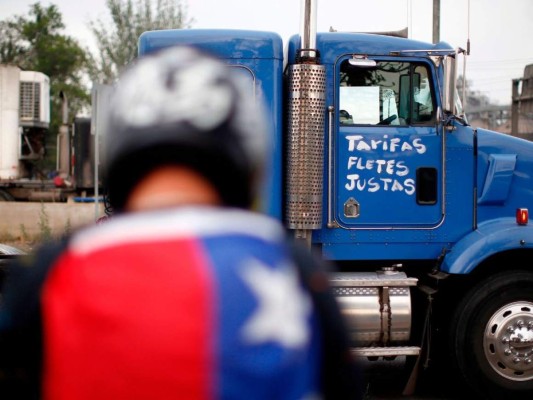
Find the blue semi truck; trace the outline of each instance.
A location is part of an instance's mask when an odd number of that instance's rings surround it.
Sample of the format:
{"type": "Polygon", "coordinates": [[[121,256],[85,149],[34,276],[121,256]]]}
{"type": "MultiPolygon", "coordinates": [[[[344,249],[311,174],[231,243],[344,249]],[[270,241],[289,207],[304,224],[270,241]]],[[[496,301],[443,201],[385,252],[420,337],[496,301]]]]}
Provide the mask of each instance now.
{"type": "Polygon", "coordinates": [[[267,105],[273,134],[271,169],[263,193],[263,211],[284,221],[289,230],[339,267],[330,279],[349,326],[356,356],[389,360],[399,356],[426,361],[415,365],[447,365],[480,396],[500,398],[509,394],[533,395],[533,228],[528,223],[528,209],[533,208],[533,142],[468,125],[456,88],[457,63],[462,51],[443,42],[432,44],[389,35],[315,31],[312,9],[302,13],[302,30],[285,44],[277,33],[242,30],[182,29],[144,32],[139,39],[139,57],[173,45],[193,45],[217,55],[227,63],[231,72],[243,75],[250,83],[250,90],[267,105]]]}

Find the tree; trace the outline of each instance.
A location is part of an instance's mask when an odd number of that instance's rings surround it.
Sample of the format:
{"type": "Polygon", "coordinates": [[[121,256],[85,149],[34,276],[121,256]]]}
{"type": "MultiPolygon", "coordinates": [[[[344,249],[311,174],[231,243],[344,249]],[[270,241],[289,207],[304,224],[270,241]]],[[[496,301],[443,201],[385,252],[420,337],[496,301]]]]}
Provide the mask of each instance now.
{"type": "MultiPolygon", "coordinates": [[[[43,8],[39,3],[31,4],[28,15],[19,15],[0,22],[0,62],[17,64],[21,69],[42,72],[50,78],[51,116],[49,135],[55,138],[61,123],[61,91],[68,98],[69,102],[70,115],[75,115],[84,107],[89,106],[90,98],[87,88],[83,83],[83,77],[88,73],[88,60],[85,50],[81,48],[77,41],[71,37],[60,33],[65,27],[62,19],[62,15],[54,4],[43,8]]],[[[48,157],[44,167],[52,166],[55,162],[54,148],[56,140],[48,140],[46,146],[48,157]]]]}
{"type": "Polygon", "coordinates": [[[154,8],[153,0],[137,0],[134,4],[133,0],[107,0],[107,6],[111,15],[112,23],[110,28],[100,20],[90,22],[89,26],[97,41],[98,54],[93,58],[97,61],[93,64],[91,75],[94,81],[109,84],[114,82],[121,70],[137,56],[137,44],[139,36],[145,31],[173,28],[190,28],[194,20],[187,16],[187,6],[180,0],[156,0],[154,8]]]}

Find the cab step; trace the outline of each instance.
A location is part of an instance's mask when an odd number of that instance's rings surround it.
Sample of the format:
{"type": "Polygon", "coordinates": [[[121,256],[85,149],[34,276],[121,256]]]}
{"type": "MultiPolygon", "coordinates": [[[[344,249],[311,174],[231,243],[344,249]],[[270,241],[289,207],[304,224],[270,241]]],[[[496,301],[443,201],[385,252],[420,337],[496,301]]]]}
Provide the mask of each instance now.
{"type": "Polygon", "coordinates": [[[357,347],[351,349],[352,354],[361,357],[383,357],[406,356],[417,356],[420,354],[421,348],[416,346],[398,346],[396,347],[357,347]]]}

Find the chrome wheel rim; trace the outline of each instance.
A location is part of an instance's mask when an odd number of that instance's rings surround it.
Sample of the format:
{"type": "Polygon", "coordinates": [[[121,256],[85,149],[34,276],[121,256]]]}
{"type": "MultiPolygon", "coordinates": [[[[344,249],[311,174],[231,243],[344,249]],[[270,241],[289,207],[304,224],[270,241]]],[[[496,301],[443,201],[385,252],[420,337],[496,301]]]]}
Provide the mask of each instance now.
{"type": "Polygon", "coordinates": [[[515,381],[525,381],[533,379],[533,303],[524,301],[519,301],[507,305],[497,310],[491,317],[486,326],[483,340],[484,352],[489,364],[493,370],[503,377],[515,381]]]}

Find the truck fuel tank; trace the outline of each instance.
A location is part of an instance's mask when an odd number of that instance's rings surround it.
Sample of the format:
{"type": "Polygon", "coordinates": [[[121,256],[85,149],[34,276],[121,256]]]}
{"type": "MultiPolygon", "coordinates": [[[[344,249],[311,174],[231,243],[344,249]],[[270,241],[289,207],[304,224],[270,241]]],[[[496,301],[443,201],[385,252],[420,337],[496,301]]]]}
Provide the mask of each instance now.
{"type": "Polygon", "coordinates": [[[412,312],[410,287],[417,285],[417,279],[408,277],[404,272],[400,272],[394,266],[373,272],[341,272],[331,274],[330,281],[335,295],[341,307],[341,311],[346,319],[351,338],[355,346],[397,346],[410,340],[412,312]]]}

